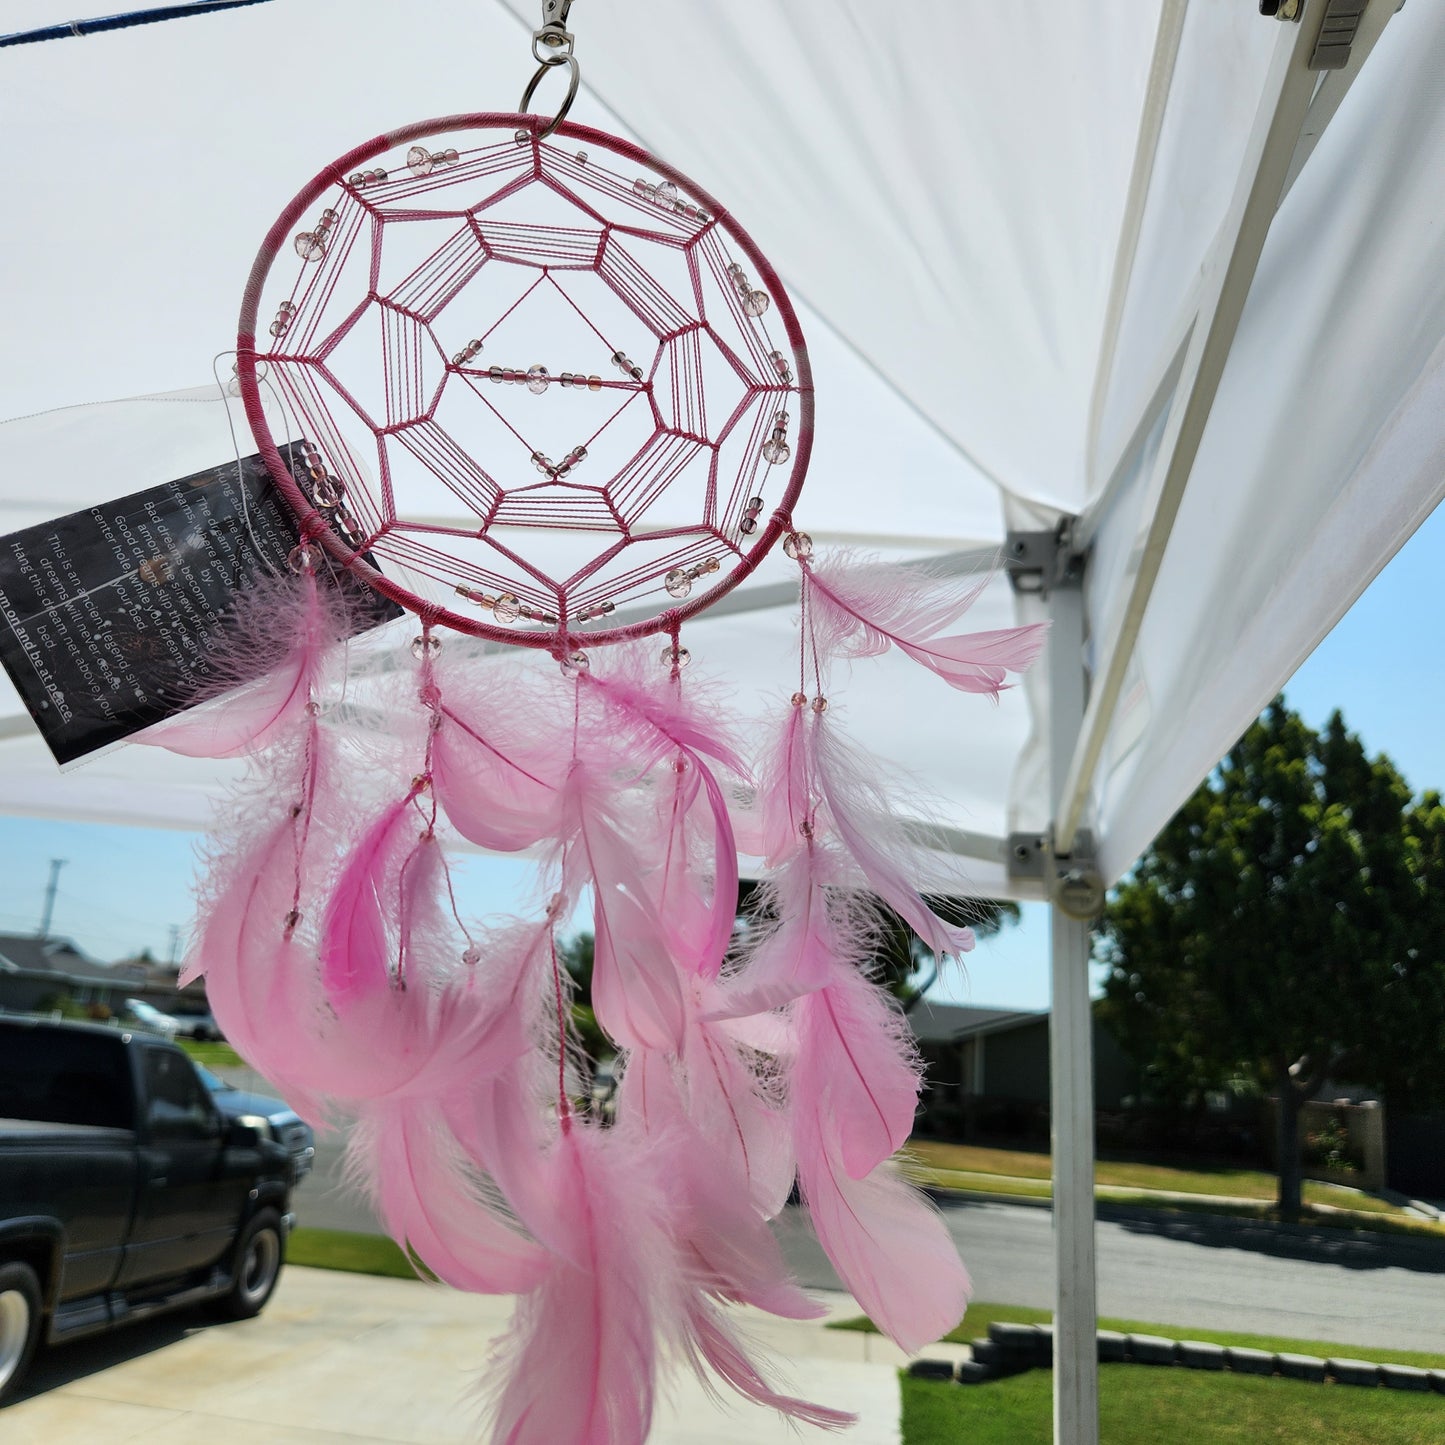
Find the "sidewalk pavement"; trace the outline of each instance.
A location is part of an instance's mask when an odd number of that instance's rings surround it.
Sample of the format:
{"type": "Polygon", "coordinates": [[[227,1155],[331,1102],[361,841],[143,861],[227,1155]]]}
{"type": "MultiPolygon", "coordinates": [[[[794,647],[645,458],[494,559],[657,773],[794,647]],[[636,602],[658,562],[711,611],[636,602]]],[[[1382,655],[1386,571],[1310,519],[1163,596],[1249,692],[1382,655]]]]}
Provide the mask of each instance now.
{"type": "MultiPolygon", "coordinates": [[[[45,1352],[35,1363],[23,1397],[0,1413],[0,1435],[8,1445],[110,1445],[143,1440],[152,1445],[446,1445],[481,1439],[473,1388],[492,1341],[506,1326],[511,1300],[467,1295],[417,1282],[288,1266],[272,1302],[257,1320],[209,1326],[192,1315],[173,1316],[173,1329],[137,1326],[134,1352],[125,1351],[126,1331],[45,1352]]],[[[749,1338],[772,1354],[779,1386],[802,1397],[857,1412],[861,1421],[848,1435],[849,1445],[898,1445],[900,1401],[897,1370],[907,1357],[880,1336],[778,1320],[756,1311],[740,1311],[749,1338]]],[[[792,1445],[835,1437],[740,1401],[718,1405],[690,1373],[678,1374],[656,1420],[649,1445],[792,1445]]],[[[857,1315],[857,1306],[845,1295],[829,1295],[830,1319],[857,1315]]]]}

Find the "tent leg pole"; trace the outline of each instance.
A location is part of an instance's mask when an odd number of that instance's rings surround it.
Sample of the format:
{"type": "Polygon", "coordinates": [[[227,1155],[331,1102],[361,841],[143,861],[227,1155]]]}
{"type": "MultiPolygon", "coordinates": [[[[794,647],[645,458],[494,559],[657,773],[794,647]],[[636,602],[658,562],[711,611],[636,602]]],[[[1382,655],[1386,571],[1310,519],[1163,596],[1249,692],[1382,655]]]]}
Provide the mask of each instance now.
{"type": "MultiPolygon", "coordinates": [[[[1056,1271],[1054,1323],[1054,1445],[1099,1445],[1095,1252],[1093,1040],[1089,992],[1090,924],[1065,915],[1056,904],[1051,906],[1052,989],[1050,1052],[1053,1219],[1056,1271]]],[[[1051,792],[1057,809],[1081,730],[1084,711],[1083,633],[1084,615],[1082,586],[1058,586],[1048,594],[1052,627],[1049,647],[1051,792]]]]}
{"type": "Polygon", "coordinates": [[[1052,995],[1050,1052],[1054,1244],[1056,1273],[1054,1323],[1054,1445],[1098,1445],[1098,1365],[1097,1367],[1094,1189],[1094,1127],[1091,1013],[1088,992],[1089,924],[1069,918],[1055,906],[1052,911],[1052,995]]]}

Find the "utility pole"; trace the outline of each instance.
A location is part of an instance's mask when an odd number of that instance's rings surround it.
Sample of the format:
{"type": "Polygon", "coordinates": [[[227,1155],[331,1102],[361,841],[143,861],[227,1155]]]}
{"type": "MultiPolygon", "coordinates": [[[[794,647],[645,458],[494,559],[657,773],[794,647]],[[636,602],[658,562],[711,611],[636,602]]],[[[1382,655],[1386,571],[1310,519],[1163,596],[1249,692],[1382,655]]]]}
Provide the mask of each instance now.
{"type": "Polygon", "coordinates": [[[168,967],[172,968],[176,967],[179,948],[180,930],[179,926],[172,924],[169,929],[168,967]]]}
{"type": "Polygon", "coordinates": [[[41,940],[48,938],[53,915],[54,904],[58,883],[58,877],[61,869],[68,860],[60,859],[52,859],[50,863],[50,876],[47,886],[43,913],[38,935],[41,940]]]}

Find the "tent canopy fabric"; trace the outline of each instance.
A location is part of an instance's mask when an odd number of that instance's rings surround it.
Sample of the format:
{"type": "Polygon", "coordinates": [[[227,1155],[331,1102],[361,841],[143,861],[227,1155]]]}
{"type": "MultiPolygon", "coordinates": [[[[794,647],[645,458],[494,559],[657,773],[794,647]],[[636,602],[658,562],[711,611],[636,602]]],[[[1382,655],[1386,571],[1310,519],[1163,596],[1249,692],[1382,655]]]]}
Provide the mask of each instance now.
{"type": "MultiPolygon", "coordinates": [[[[1117,878],[1202,775],[1431,509],[1445,484],[1445,223],[1438,201],[1445,135],[1436,79],[1445,69],[1445,11],[1372,0],[1378,41],[1308,156],[1278,207],[1224,353],[1182,495],[1168,491],[1184,395],[1211,363],[1204,332],[1228,305],[1241,240],[1260,219],[1253,186],[1299,84],[1296,27],[1262,19],[1253,0],[1105,0],[1047,10],[969,0],[924,12],[851,0],[756,0],[748,5],[580,0],[571,15],[585,86],[571,117],[625,134],[707,183],[752,233],[798,299],[818,381],[818,445],[798,517],[815,537],[908,559],[969,557],[1069,516],[1088,547],[1085,670],[1116,684],[1096,706],[1094,760],[1076,769],[1079,820],[1094,833],[1105,878],[1117,878]]],[[[363,137],[423,116],[512,107],[532,67],[527,45],[539,5],[438,2],[421,13],[367,0],[281,1],[188,21],[4,51],[0,115],[15,138],[0,255],[6,288],[0,424],[0,533],[226,460],[235,421],[211,374],[227,375],[240,291],[260,236],[305,178],[363,137]]],[[[980,894],[1039,896],[1004,866],[1007,834],[1049,828],[1048,688],[1040,677],[990,708],[891,656],[858,662],[843,694],[851,733],[931,793],[980,894]]],[[[201,828],[225,768],[125,746],[60,775],[6,685],[0,700],[0,806],[18,813],[201,828]]],[[[787,562],[776,557],[688,637],[698,667],[736,678],[744,700],[786,694],[795,635],[787,562]]],[[[975,606],[980,628],[1044,615],[999,579],[975,606]]],[[[10,5],[10,29],[67,19],[47,0],[10,5]]]]}

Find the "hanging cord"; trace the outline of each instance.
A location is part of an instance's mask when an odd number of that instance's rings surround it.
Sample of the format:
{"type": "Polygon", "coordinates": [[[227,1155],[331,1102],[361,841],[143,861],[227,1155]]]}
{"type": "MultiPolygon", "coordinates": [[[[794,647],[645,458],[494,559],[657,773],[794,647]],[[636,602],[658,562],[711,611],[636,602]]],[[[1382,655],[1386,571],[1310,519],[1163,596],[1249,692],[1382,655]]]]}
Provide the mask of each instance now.
{"type": "Polygon", "coordinates": [[[535,92],[549,70],[565,64],[569,70],[569,83],[563,102],[552,119],[536,132],[538,140],[547,139],[563,123],[576,97],[580,81],[580,69],[574,54],[574,36],[566,27],[572,0],[543,0],[543,24],[532,35],[532,53],[540,65],[527,85],[518,108],[520,113],[527,114],[535,92]]]}
{"type": "Polygon", "coordinates": [[[268,0],[190,0],[190,3],[181,3],[122,14],[60,23],[29,31],[0,36],[0,48],[60,39],[82,37],[91,34],[117,30],[263,3],[268,0]]]}

